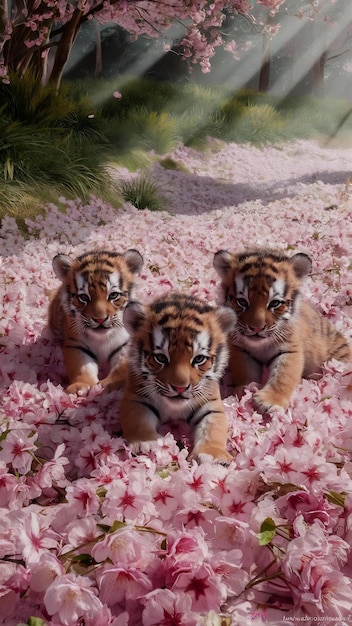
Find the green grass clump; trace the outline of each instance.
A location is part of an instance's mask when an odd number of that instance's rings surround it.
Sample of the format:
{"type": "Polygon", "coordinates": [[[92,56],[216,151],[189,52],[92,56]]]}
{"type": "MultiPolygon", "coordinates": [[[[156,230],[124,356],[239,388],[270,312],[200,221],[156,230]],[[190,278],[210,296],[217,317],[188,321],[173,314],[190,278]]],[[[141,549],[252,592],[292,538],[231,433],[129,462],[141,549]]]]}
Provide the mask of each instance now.
{"type": "Polygon", "coordinates": [[[124,200],[130,203],[140,210],[147,209],[151,211],[161,211],[165,209],[165,203],[157,185],[154,181],[145,174],[141,174],[140,176],[131,180],[125,180],[121,181],[118,188],[121,195],[124,200]]]}
{"type": "Polygon", "coordinates": [[[237,116],[232,123],[228,121],[224,123],[222,134],[222,138],[228,141],[233,141],[239,143],[249,142],[255,144],[262,144],[268,142],[277,142],[284,138],[285,133],[284,131],[285,123],[280,114],[269,104],[251,104],[242,110],[241,114],[237,116]]]}
{"type": "Polygon", "coordinates": [[[307,95],[308,96],[290,97],[284,99],[277,104],[277,111],[286,117],[286,123],[287,135],[296,138],[326,138],[333,137],[341,131],[347,135],[352,133],[352,107],[349,101],[315,97],[307,95]]]}
{"type": "Polygon", "coordinates": [[[221,135],[222,119],[217,111],[213,112],[204,111],[201,105],[195,106],[184,112],[179,118],[179,131],[183,144],[194,149],[203,150],[207,145],[207,139],[210,137],[218,137],[221,135]]]}
{"type": "Polygon", "coordinates": [[[179,171],[185,173],[189,173],[189,170],[181,163],[176,161],[170,157],[166,157],[166,158],[160,160],[159,163],[164,169],[168,170],[179,171]]]}
{"type": "Polygon", "coordinates": [[[154,150],[157,154],[162,154],[172,149],[179,137],[175,120],[166,112],[158,112],[153,110],[149,110],[145,106],[130,109],[125,121],[127,126],[133,134],[139,138],[140,145],[146,150],[154,150]]]}
{"type": "Polygon", "coordinates": [[[43,205],[47,202],[51,200],[52,194],[52,189],[42,186],[43,196],[40,190],[35,187],[35,185],[31,186],[20,182],[0,181],[0,223],[5,216],[14,218],[22,232],[26,232],[25,218],[33,219],[39,214],[43,212],[43,205]]]}
{"type": "MultiPolygon", "coordinates": [[[[105,198],[109,196],[111,184],[105,170],[107,140],[102,131],[102,124],[97,113],[92,112],[92,107],[87,100],[77,101],[71,97],[67,88],[57,95],[52,87],[44,87],[31,75],[20,78],[13,75],[9,84],[0,83],[0,184],[11,182],[20,184],[21,194],[27,197],[38,197],[38,188],[55,189],[59,194],[86,199],[92,194],[98,194],[105,198]]],[[[0,196],[0,211],[4,210],[3,201],[0,196]]]]}

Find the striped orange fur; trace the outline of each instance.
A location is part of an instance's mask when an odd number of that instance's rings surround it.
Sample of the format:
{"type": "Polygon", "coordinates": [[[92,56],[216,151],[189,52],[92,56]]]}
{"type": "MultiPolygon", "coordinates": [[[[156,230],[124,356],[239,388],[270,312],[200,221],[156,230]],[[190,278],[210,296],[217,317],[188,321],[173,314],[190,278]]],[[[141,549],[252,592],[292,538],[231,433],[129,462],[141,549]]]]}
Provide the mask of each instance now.
{"type": "Polygon", "coordinates": [[[142,268],[143,258],[138,251],[131,249],[123,253],[104,251],[87,252],[75,259],[63,254],[56,255],[53,260],[53,269],[62,284],[51,298],[49,305],[48,320],[49,327],[56,338],[62,345],[64,363],[68,379],[67,392],[72,393],[85,393],[92,386],[98,383],[100,374],[106,377],[99,381],[108,388],[113,378],[115,387],[122,384],[124,376],[124,364],[128,339],[128,334],[123,324],[123,311],[130,300],[134,298],[134,275],[142,268]]]}
{"type": "Polygon", "coordinates": [[[219,390],[219,381],[228,362],[227,335],[236,319],[229,307],[214,308],[195,297],[179,293],[168,293],[146,306],[136,303],[129,304],[125,310],[124,322],[130,334],[127,380],[120,406],[120,420],[124,436],[134,447],[143,441],[156,440],[159,436],[158,429],[161,424],[184,419],[192,428],[194,440],[192,456],[201,461],[210,457],[226,463],[233,457],[226,451],[227,431],[227,421],[219,390]]]}
{"type": "Polygon", "coordinates": [[[292,393],[303,377],[310,377],[320,373],[324,362],[333,359],[348,362],[351,358],[350,347],[341,333],[337,331],[329,321],[321,315],[308,303],[301,299],[300,290],[302,282],[311,270],[311,260],[306,254],[298,253],[290,257],[278,251],[260,249],[237,254],[220,249],[214,256],[214,266],[221,279],[225,301],[232,307],[238,317],[231,339],[229,367],[231,371],[233,383],[240,394],[246,384],[253,382],[262,383],[264,371],[269,377],[263,388],[256,392],[254,397],[259,409],[266,410],[275,406],[288,407],[292,393]]]}

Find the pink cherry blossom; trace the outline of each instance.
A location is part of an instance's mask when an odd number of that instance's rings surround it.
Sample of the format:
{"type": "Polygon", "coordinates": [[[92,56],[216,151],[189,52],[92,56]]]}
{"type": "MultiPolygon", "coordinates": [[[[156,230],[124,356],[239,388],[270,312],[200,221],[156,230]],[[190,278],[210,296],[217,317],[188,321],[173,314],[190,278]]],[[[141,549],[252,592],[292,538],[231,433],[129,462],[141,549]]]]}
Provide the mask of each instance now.
{"type": "Polygon", "coordinates": [[[131,600],[135,601],[144,596],[152,589],[152,583],[146,575],[138,569],[130,567],[129,568],[114,566],[106,566],[98,572],[97,576],[101,600],[109,606],[113,606],[126,600],[131,600]]]}
{"type": "Polygon", "coordinates": [[[205,540],[203,531],[199,528],[195,528],[191,531],[175,532],[171,531],[168,535],[168,547],[167,554],[163,561],[163,567],[168,581],[174,580],[178,573],[183,570],[187,570],[199,567],[207,558],[209,554],[207,544],[205,540]]]}
{"type": "Polygon", "coordinates": [[[46,553],[48,549],[54,549],[58,547],[59,538],[56,534],[50,527],[45,525],[45,521],[41,519],[33,512],[25,518],[16,530],[18,545],[24,559],[29,564],[38,561],[42,555],[46,553]]]}
{"type": "Polygon", "coordinates": [[[81,576],[75,576],[71,574],[58,576],[47,589],[44,596],[44,605],[49,615],[58,617],[63,626],[71,626],[86,614],[96,617],[103,608],[103,604],[98,598],[96,594],[96,590],[88,579],[81,576]]]}
{"type": "Polygon", "coordinates": [[[135,521],[140,519],[145,513],[150,512],[151,515],[154,511],[154,507],[151,503],[151,496],[143,483],[143,476],[138,473],[131,473],[131,478],[127,484],[119,479],[112,482],[107,488],[107,493],[102,508],[103,513],[111,519],[135,521]]]}
{"type": "Polygon", "coordinates": [[[288,545],[286,552],[284,563],[284,568],[294,575],[299,573],[304,579],[303,569],[308,583],[309,569],[314,564],[314,560],[322,560],[327,564],[335,568],[345,564],[347,560],[349,549],[349,545],[341,538],[337,536],[327,534],[321,522],[315,521],[310,527],[301,529],[297,525],[301,520],[300,516],[297,516],[297,521],[296,528],[299,528],[299,536],[294,538],[288,545]]]}
{"type": "Polygon", "coordinates": [[[65,572],[62,563],[52,554],[48,552],[40,554],[39,560],[35,562],[29,567],[30,571],[30,579],[29,584],[31,589],[37,592],[45,592],[50,585],[58,576],[62,576],[65,572]]]}
{"type": "Polygon", "coordinates": [[[174,481],[156,476],[155,480],[153,481],[152,488],[153,503],[161,519],[167,520],[173,517],[179,508],[180,502],[179,493],[175,489],[174,481]]]}
{"type": "Polygon", "coordinates": [[[13,468],[17,470],[22,474],[26,474],[30,469],[35,451],[35,442],[37,438],[37,434],[33,433],[28,429],[17,429],[19,430],[9,432],[1,445],[0,454],[0,460],[6,463],[11,464],[13,468]]]}
{"type": "Polygon", "coordinates": [[[182,593],[176,594],[168,589],[159,589],[147,594],[144,601],[145,605],[143,612],[143,626],[196,626],[197,623],[195,617],[192,617],[191,608],[192,603],[190,595],[182,593]]]}
{"type": "Polygon", "coordinates": [[[277,499],[276,506],[288,520],[292,521],[299,515],[303,515],[304,520],[308,523],[312,523],[319,519],[325,525],[329,527],[333,530],[336,524],[341,511],[339,507],[331,505],[326,497],[318,497],[313,494],[306,491],[294,491],[277,499]]]}
{"type": "Polygon", "coordinates": [[[97,562],[111,561],[114,565],[121,565],[130,567],[133,566],[144,570],[156,555],[158,551],[155,536],[151,533],[144,537],[145,533],[139,532],[132,527],[127,526],[120,528],[115,532],[106,535],[104,539],[96,543],[92,550],[92,555],[97,562]]]}
{"type": "Polygon", "coordinates": [[[240,596],[244,590],[246,585],[249,581],[249,574],[243,570],[243,566],[242,562],[243,556],[242,550],[234,550],[226,551],[219,553],[217,562],[214,566],[214,572],[220,576],[222,581],[226,587],[228,594],[232,594],[236,596],[240,596]]]}
{"type": "Polygon", "coordinates": [[[178,590],[189,595],[192,601],[192,611],[204,613],[210,610],[219,610],[226,597],[226,587],[221,581],[221,577],[214,573],[209,565],[203,563],[200,567],[186,571],[181,571],[176,578],[172,590],[178,590]]]}
{"type": "Polygon", "coordinates": [[[4,506],[8,505],[11,499],[16,482],[16,478],[11,474],[7,471],[7,467],[3,461],[0,461],[0,506],[4,506]]]}
{"type": "Polygon", "coordinates": [[[97,512],[100,506],[100,500],[96,492],[96,487],[93,483],[86,479],[80,479],[80,480],[66,488],[66,494],[68,503],[71,509],[75,511],[76,515],[89,515],[97,512]]]}
{"type": "Polygon", "coordinates": [[[39,486],[43,489],[51,487],[53,483],[57,486],[63,487],[67,485],[67,480],[65,476],[64,466],[68,464],[69,460],[62,456],[65,447],[64,444],[60,444],[57,448],[52,460],[45,462],[37,474],[36,479],[39,486]]]}

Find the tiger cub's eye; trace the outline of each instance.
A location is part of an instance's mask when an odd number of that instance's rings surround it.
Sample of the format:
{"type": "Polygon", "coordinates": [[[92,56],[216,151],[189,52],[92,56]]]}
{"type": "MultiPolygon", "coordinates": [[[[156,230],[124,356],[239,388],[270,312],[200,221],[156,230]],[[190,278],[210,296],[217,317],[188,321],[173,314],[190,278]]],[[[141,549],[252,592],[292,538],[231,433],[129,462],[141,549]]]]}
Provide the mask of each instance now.
{"type": "Polygon", "coordinates": [[[169,361],[168,362],[168,358],[165,354],[161,353],[154,353],[153,356],[154,360],[160,365],[167,365],[169,361]]]}
{"type": "Polygon", "coordinates": [[[83,293],[81,294],[77,294],[77,299],[78,299],[80,303],[85,304],[89,303],[90,299],[88,295],[83,293]]]}
{"type": "Polygon", "coordinates": [[[197,355],[192,361],[192,365],[194,366],[199,365],[197,366],[203,365],[207,361],[209,357],[205,355],[197,355]]]}
{"type": "Polygon", "coordinates": [[[284,302],[282,300],[274,299],[269,303],[268,308],[273,309],[279,308],[284,302]]]}
{"type": "Polygon", "coordinates": [[[108,300],[112,302],[117,300],[120,299],[121,295],[122,294],[116,291],[113,291],[109,294],[108,299],[108,300]]]}
{"type": "Polygon", "coordinates": [[[243,309],[247,309],[248,307],[248,301],[243,298],[237,298],[236,301],[237,305],[243,309]]]}

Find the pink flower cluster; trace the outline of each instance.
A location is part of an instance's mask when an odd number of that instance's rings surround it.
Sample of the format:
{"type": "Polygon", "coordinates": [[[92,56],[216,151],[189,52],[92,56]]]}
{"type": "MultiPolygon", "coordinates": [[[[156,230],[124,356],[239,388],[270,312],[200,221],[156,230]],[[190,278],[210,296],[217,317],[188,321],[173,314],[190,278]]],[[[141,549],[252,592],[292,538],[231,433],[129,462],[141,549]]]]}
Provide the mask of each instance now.
{"type": "MultiPolygon", "coordinates": [[[[218,281],[212,266],[213,253],[220,248],[239,250],[246,246],[265,245],[310,253],[315,264],[305,288],[305,295],[350,338],[352,334],[350,247],[352,204],[349,177],[352,149],[326,149],[305,141],[283,147],[217,146],[210,142],[206,156],[180,146],[167,155],[183,165],[182,172],[151,166],[169,206],[169,212],[139,211],[127,204],[118,211],[93,197],[88,204],[61,199],[62,206],[47,205],[45,215],[28,221],[29,238],[22,235],[13,219],[4,218],[1,229],[0,328],[1,354],[0,463],[0,621],[7,626],[16,626],[34,616],[49,626],[219,626],[223,623],[244,626],[271,624],[280,626],[296,620],[314,624],[323,618],[335,622],[352,620],[351,578],[352,508],[352,365],[329,362],[319,380],[305,380],[297,387],[288,410],[259,415],[253,403],[253,384],[239,402],[224,379],[223,393],[229,428],[228,449],[235,456],[230,466],[186,461],[190,436],[183,424],[165,428],[159,441],[145,446],[135,457],[122,439],[119,424],[119,391],[104,395],[98,385],[85,398],[66,394],[62,386],[63,367],[60,349],[54,344],[46,326],[48,291],[58,285],[50,264],[57,252],[76,255],[88,249],[139,249],[145,261],[137,286],[139,298],[148,300],[172,288],[191,292],[215,304],[219,299],[218,281]]],[[[130,175],[124,170],[115,171],[117,177],[130,175]]]]}
{"type": "MultiPolygon", "coordinates": [[[[199,63],[203,72],[210,72],[210,61],[218,47],[227,42],[220,29],[227,15],[243,14],[254,20],[253,5],[257,5],[274,17],[286,0],[257,0],[253,2],[246,0],[215,0],[211,2],[204,0],[191,1],[187,0],[166,0],[162,2],[151,0],[135,3],[118,0],[101,2],[97,0],[82,0],[75,2],[44,0],[12,6],[11,16],[5,22],[2,37],[0,37],[0,72],[6,76],[7,70],[1,44],[8,41],[20,26],[26,29],[23,42],[26,47],[40,49],[42,54],[46,55],[48,40],[54,27],[66,25],[73,19],[76,25],[77,18],[82,21],[95,19],[102,24],[116,23],[130,33],[133,39],[143,35],[160,39],[172,46],[175,40],[179,40],[184,58],[192,57],[192,63],[199,63]],[[179,27],[175,36],[175,23],[179,27]]],[[[307,3],[313,14],[319,13],[322,8],[319,2],[311,2],[307,3]]],[[[324,0],[323,6],[328,10],[330,4],[337,0],[324,0]]],[[[298,13],[301,18],[306,14],[307,6],[298,13]]],[[[262,17],[257,22],[263,26],[267,20],[262,17]]],[[[271,35],[279,28],[271,29],[271,35]]]]}

